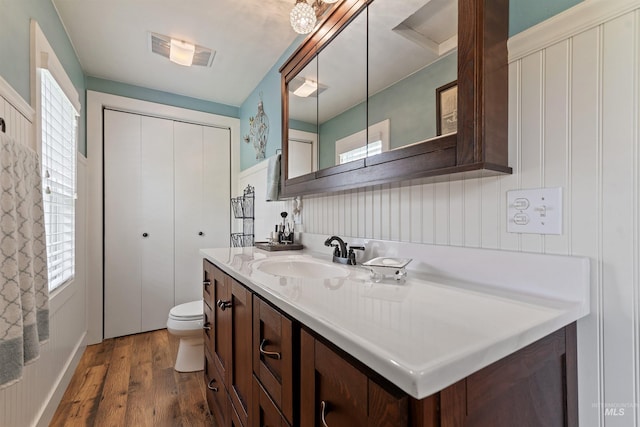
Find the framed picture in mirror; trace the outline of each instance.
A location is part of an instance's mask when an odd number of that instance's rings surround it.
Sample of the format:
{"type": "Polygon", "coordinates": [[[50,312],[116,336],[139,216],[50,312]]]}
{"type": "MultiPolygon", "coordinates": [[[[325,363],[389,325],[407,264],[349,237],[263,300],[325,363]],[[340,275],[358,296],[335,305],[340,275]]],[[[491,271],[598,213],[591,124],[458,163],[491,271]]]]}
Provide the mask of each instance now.
{"type": "Polygon", "coordinates": [[[437,135],[444,135],[456,132],[457,128],[457,80],[436,88],[436,129],[437,135]]]}

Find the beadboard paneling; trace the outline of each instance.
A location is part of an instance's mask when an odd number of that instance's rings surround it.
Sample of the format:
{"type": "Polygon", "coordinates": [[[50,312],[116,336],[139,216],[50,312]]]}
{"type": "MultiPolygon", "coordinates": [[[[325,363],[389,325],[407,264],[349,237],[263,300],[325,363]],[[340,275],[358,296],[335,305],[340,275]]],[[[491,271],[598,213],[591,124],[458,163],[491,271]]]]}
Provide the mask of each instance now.
{"type": "MultiPolygon", "coordinates": [[[[552,41],[540,33],[550,29],[551,22],[520,36],[517,45],[526,46],[526,54],[514,55],[509,67],[509,157],[514,173],[509,176],[454,181],[444,178],[434,182],[424,179],[304,198],[303,219],[305,230],[311,233],[445,245],[477,247],[555,254],[587,256],[591,258],[591,314],[580,321],[578,328],[580,426],[640,426],[638,407],[640,395],[640,284],[640,118],[640,11],[627,0],[615,0],[623,10],[618,13],[612,3],[594,0],[575,7],[576,17],[586,10],[585,22],[575,22],[576,31],[558,27],[557,33],[565,36],[552,41]],[[509,189],[563,187],[563,234],[556,236],[506,233],[506,193],[509,189]],[[596,20],[598,4],[607,12],[602,20],[596,20]],[[624,407],[624,413],[605,410],[606,405],[624,407]],[[545,43],[533,50],[536,38],[545,43]]],[[[559,25],[571,21],[564,16],[559,25]]]]}
{"type": "MultiPolygon", "coordinates": [[[[291,202],[280,201],[266,202],[268,159],[241,172],[238,177],[237,184],[232,197],[241,196],[245,188],[249,185],[253,186],[255,190],[254,219],[254,232],[256,241],[265,241],[276,224],[281,223],[281,218],[280,213],[284,211],[290,213],[288,219],[292,220],[292,206],[291,202]]],[[[231,220],[232,221],[231,228],[233,232],[242,232],[242,220],[233,218],[233,214],[231,220]]]]}
{"type": "MultiPolygon", "coordinates": [[[[86,332],[86,276],[85,259],[86,199],[85,195],[86,161],[79,154],[78,169],[78,195],[76,213],[77,226],[76,239],[76,272],[74,281],[53,293],[50,297],[50,340],[42,345],[39,359],[25,367],[21,381],[0,391],[0,425],[10,427],[47,425],[52,416],[84,349],[84,339],[86,332]]],[[[32,126],[33,115],[28,104],[19,110],[13,105],[21,102],[0,77],[0,117],[5,118],[7,134],[28,146],[35,148],[32,126]]]]}

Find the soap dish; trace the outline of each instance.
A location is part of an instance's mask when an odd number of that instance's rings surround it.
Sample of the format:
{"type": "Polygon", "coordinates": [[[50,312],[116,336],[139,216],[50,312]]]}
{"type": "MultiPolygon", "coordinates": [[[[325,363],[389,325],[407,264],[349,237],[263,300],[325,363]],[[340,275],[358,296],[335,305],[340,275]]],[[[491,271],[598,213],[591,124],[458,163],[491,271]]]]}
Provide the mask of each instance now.
{"type": "Polygon", "coordinates": [[[378,282],[387,277],[392,277],[396,280],[400,280],[404,278],[407,273],[405,268],[413,259],[405,258],[377,257],[361,264],[371,271],[371,277],[374,282],[378,282]]]}

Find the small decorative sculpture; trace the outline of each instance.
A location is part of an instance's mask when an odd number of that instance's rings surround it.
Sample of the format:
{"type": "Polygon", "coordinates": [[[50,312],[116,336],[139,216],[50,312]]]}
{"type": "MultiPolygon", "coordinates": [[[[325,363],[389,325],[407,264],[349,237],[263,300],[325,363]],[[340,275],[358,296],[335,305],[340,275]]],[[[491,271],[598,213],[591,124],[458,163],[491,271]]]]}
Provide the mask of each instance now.
{"type": "Polygon", "coordinates": [[[269,120],[263,109],[262,92],[260,92],[260,100],[258,103],[258,114],[254,117],[250,117],[249,122],[250,128],[249,135],[244,136],[244,141],[247,143],[252,143],[256,153],[256,159],[261,160],[265,158],[265,150],[268,138],[269,128],[269,120]]]}

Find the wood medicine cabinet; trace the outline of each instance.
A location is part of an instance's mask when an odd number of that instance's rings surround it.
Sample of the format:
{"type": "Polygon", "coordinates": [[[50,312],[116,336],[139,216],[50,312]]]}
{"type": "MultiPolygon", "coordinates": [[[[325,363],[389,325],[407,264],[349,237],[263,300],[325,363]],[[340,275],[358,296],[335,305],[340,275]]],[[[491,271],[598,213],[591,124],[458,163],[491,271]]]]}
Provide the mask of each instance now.
{"type": "Polygon", "coordinates": [[[399,2],[395,0],[342,0],[326,13],[319,24],[280,69],[283,125],[282,193],[284,197],[349,189],[403,180],[442,175],[448,175],[456,179],[509,173],[507,132],[508,92],[507,40],[508,36],[508,0],[420,0],[399,2]],[[290,135],[306,134],[314,141],[304,160],[298,159],[300,140],[290,135]],[[443,128],[451,133],[440,134],[443,128]]]}

